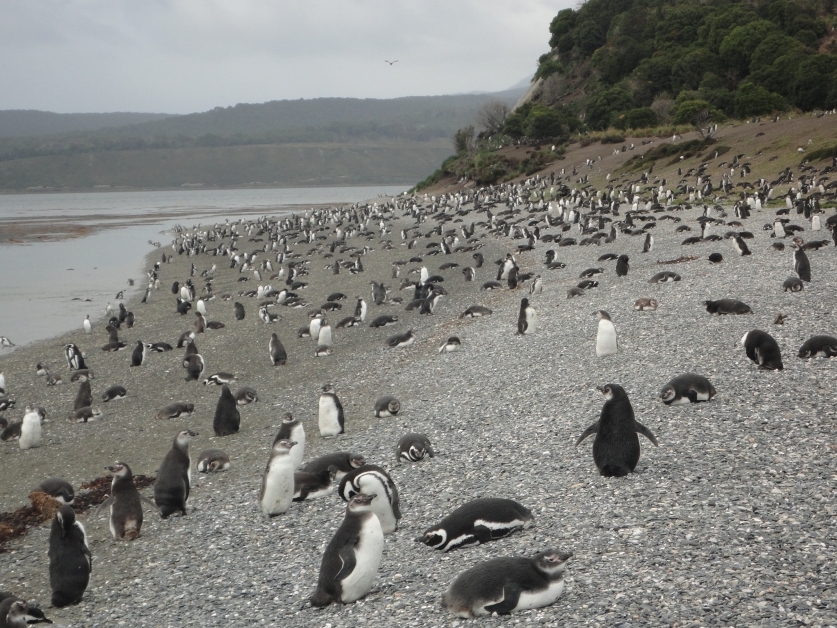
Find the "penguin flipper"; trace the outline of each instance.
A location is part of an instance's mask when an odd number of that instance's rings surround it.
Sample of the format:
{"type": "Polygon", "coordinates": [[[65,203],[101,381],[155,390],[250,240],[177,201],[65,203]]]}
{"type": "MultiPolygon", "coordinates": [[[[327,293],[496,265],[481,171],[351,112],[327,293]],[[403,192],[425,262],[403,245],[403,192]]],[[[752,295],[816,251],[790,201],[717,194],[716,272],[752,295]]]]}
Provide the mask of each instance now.
{"type": "Polygon", "coordinates": [[[697,397],[697,392],[693,390],[689,390],[686,396],[687,396],[691,403],[698,403],[699,399],[697,397]]]}
{"type": "MultiPolygon", "coordinates": [[[[100,511],[107,507],[111,506],[115,502],[115,498],[111,495],[104,501],[98,506],[94,512],[94,515],[98,515],[100,511]]],[[[156,509],[156,504],[155,507],[156,509]]]]}
{"type": "Polygon", "coordinates": [[[588,437],[593,434],[597,433],[599,424],[598,421],[591,425],[584,431],[575,444],[576,447],[584,441],[588,437]]]}
{"type": "Polygon", "coordinates": [[[304,501],[307,497],[309,493],[309,486],[301,486],[299,496],[292,499],[293,502],[300,502],[304,501]]]}
{"type": "Polygon", "coordinates": [[[359,539],[353,538],[342,547],[338,553],[342,564],[341,568],[334,578],[338,581],[344,579],[350,575],[356,566],[355,547],[359,539]]]}
{"type": "Polygon", "coordinates": [[[157,513],[161,513],[161,511],[157,505],[154,501],[145,496],[140,494],[140,499],[153,508],[157,513]]]}
{"type": "Polygon", "coordinates": [[[503,590],[504,596],[503,600],[495,604],[485,606],[485,610],[499,615],[511,613],[517,607],[522,590],[519,584],[515,583],[507,583],[503,590]]]}
{"type": "Polygon", "coordinates": [[[635,431],[640,434],[644,436],[657,447],[659,446],[657,441],[653,433],[646,427],[637,421],[635,419],[635,431]]]}

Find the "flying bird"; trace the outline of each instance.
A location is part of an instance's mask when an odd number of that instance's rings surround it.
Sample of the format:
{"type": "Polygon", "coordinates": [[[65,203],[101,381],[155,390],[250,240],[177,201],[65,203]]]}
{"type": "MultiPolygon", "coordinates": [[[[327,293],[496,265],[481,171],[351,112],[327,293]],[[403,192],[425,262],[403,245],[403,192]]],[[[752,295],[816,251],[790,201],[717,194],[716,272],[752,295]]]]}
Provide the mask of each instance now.
{"type": "Polygon", "coordinates": [[[399,61],[397,60],[392,61],[386,60],[384,61],[392,66],[395,63],[399,61]]]}

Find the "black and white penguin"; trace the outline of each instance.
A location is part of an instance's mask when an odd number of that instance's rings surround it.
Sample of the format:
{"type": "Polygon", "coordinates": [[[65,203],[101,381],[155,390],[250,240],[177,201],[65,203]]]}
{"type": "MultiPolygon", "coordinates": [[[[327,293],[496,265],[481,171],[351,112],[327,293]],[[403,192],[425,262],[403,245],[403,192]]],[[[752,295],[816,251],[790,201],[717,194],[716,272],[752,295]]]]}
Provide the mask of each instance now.
{"type": "Polygon", "coordinates": [[[386,471],[377,466],[367,464],[346,474],[341,478],[338,491],[344,501],[349,501],[357,494],[377,495],[377,501],[372,505],[372,510],[378,517],[384,534],[389,534],[396,531],[401,517],[398,492],[393,481],[386,471]]]}
{"type": "Polygon", "coordinates": [[[439,353],[447,353],[457,351],[461,348],[461,340],[455,336],[451,336],[440,345],[439,349],[439,353]]]}
{"type": "Polygon", "coordinates": [[[379,398],[375,403],[375,416],[379,418],[396,416],[401,409],[401,403],[396,397],[389,395],[379,398]]]}
{"type": "Polygon", "coordinates": [[[637,299],[634,304],[634,309],[638,311],[656,311],[659,305],[657,300],[652,298],[644,297],[643,298],[637,299]]]}
{"type": "Polygon", "coordinates": [[[245,316],[245,310],[243,305],[238,302],[234,302],[234,315],[236,320],[244,320],[245,316]]]}
{"type": "Polygon", "coordinates": [[[417,462],[427,457],[433,458],[435,454],[429,439],[425,434],[409,433],[400,438],[396,447],[396,461],[417,462]]]}
{"type": "Polygon", "coordinates": [[[293,502],[299,502],[329,495],[334,491],[334,473],[338,470],[334,466],[330,470],[326,469],[316,474],[304,471],[298,471],[294,472],[294,489],[293,502]]]}
{"type": "Polygon", "coordinates": [[[363,298],[358,297],[354,313],[354,317],[360,319],[361,322],[365,322],[367,313],[367,304],[363,298]]]}
{"type": "Polygon", "coordinates": [[[100,419],[103,415],[102,411],[98,408],[95,408],[90,406],[86,406],[78,409],[69,415],[69,419],[78,423],[86,423],[100,419]]]}
{"type": "Polygon", "coordinates": [[[794,254],[794,270],[802,281],[811,282],[811,272],[810,263],[806,254],[803,248],[802,241],[798,238],[794,238],[794,243],[795,247],[794,254]]]}
{"type": "Polygon", "coordinates": [[[517,335],[527,335],[532,334],[536,331],[537,325],[537,314],[535,309],[530,304],[528,298],[522,298],[521,300],[517,326],[517,335]]]}
{"type": "Polygon", "coordinates": [[[231,462],[229,457],[223,450],[217,449],[209,449],[200,453],[196,467],[199,473],[207,473],[218,472],[228,470],[231,466],[231,462]]]}
{"type": "Polygon", "coordinates": [[[269,343],[269,352],[272,363],[275,366],[282,365],[286,365],[287,361],[287,353],[277,334],[273,333],[271,336],[269,343]]]}
{"type": "Polygon", "coordinates": [[[363,467],[366,463],[365,459],[362,455],[349,452],[335,452],[314,459],[303,465],[300,470],[314,474],[320,474],[323,470],[328,471],[333,467],[335,471],[335,481],[339,482],[344,475],[358,468],[363,467]]]}
{"type": "Polygon", "coordinates": [[[536,274],[530,286],[530,294],[534,295],[535,294],[542,294],[543,290],[543,282],[540,274],[536,274]]]}
{"type": "Polygon", "coordinates": [[[236,379],[234,374],[227,372],[218,372],[203,380],[203,384],[206,386],[217,386],[230,385],[236,383],[236,379]]]}
{"type": "Polygon", "coordinates": [[[72,505],[74,501],[74,490],[71,484],[65,480],[58,478],[49,478],[40,483],[36,490],[45,493],[60,503],[65,504],[72,505]]]}
{"type": "Polygon", "coordinates": [[[131,362],[130,367],[136,367],[141,366],[144,362],[146,355],[146,346],[144,342],[138,341],[135,348],[132,353],[131,362]]]}
{"type": "Polygon", "coordinates": [[[8,593],[8,596],[4,597],[0,596],[0,628],[23,628],[38,623],[54,623],[46,618],[41,609],[22,600],[8,593]]]}
{"type": "Polygon", "coordinates": [[[235,391],[234,395],[237,405],[241,406],[245,406],[259,401],[258,393],[255,389],[246,386],[242,386],[235,391]]]}
{"type": "Polygon", "coordinates": [[[374,503],[382,499],[382,495],[368,494],[356,494],[352,498],[347,507],[344,519],[329,543],[324,553],[320,569],[317,588],[310,601],[313,607],[323,607],[335,602],[351,603],[365,596],[371,589],[381,561],[384,542],[382,526],[374,511],[374,503]]]}
{"type": "Polygon", "coordinates": [[[96,513],[105,508],[109,508],[109,526],[114,540],[136,540],[141,534],[141,528],[143,521],[142,501],[145,501],[158,511],[157,505],[149,499],[141,495],[134,483],[132,472],[129,466],[122,462],[117,462],[113,465],[104,468],[114,474],[111,486],[111,495],[97,507],[96,513]]]}
{"type": "Polygon", "coordinates": [[[651,233],[647,233],[645,239],[643,246],[642,252],[645,253],[649,252],[653,250],[654,239],[651,233]]]}
{"type": "Polygon", "coordinates": [[[396,348],[408,346],[414,343],[415,337],[412,329],[411,329],[401,334],[396,334],[387,338],[386,343],[390,348],[396,348]]]}
{"type": "Polygon", "coordinates": [[[769,370],[783,370],[783,366],[780,349],[775,339],[769,334],[760,330],[754,330],[744,334],[740,342],[744,347],[748,358],[759,366],[760,369],[769,370]]]}
{"type": "Polygon", "coordinates": [[[501,538],[528,527],[532,524],[533,518],[531,511],[513,500],[500,498],[479,498],[471,501],[459,507],[442,519],[440,523],[428,529],[415,540],[435,549],[447,552],[455,549],[484,543],[501,538]]]}
{"type": "Polygon", "coordinates": [[[804,289],[804,285],[801,279],[794,276],[789,276],[783,283],[783,292],[800,292],[804,289]]]}
{"type": "Polygon", "coordinates": [[[63,607],[80,602],[89,582],[92,565],[92,555],[88,546],[86,533],[82,524],[76,520],[75,512],[70,505],[62,505],[56,513],[52,523],[49,540],[49,573],[52,592],[51,603],[56,607],[63,607]]]}
{"type": "Polygon", "coordinates": [[[812,337],[805,341],[799,350],[798,357],[803,359],[812,358],[821,355],[828,358],[837,356],[837,338],[825,335],[818,335],[812,337]]]}
{"type": "Polygon", "coordinates": [[[65,344],[65,356],[68,366],[72,370],[79,370],[88,369],[81,351],[74,343],[65,344]]]}
{"type": "Polygon", "coordinates": [[[716,301],[708,300],[702,302],[709,314],[725,315],[732,315],[753,314],[752,309],[746,304],[740,301],[733,299],[721,299],[716,301]]]}
{"type": "Polygon", "coordinates": [[[279,440],[273,444],[269,460],[266,467],[262,481],[259,498],[262,511],[265,515],[272,517],[286,512],[291,505],[294,495],[294,465],[290,453],[296,442],[285,440],[279,440]]]}
{"type": "Polygon", "coordinates": [[[604,394],[606,400],[599,419],[585,430],[576,442],[576,447],[590,435],[596,434],[593,446],[593,455],[594,461],[601,475],[607,477],[621,477],[633,472],[640,457],[640,446],[637,432],[650,440],[657,447],[657,440],[651,431],[634,419],[634,412],[627,394],[621,386],[614,384],[608,384],[598,389],[604,394]]]}
{"type": "Polygon", "coordinates": [[[664,283],[681,281],[681,276],[673,271],[662,271],[656,274],[647,282],[653,284],[664,283]]]}
{"type": "Polygon", "coordinates": [[[374,328],[378,328],[383,327],[389,325],[393,325],[398,321],[398,317],[393,315],[382,315],[377,317],[370,323],[370,327],[374,328]]]}
{"type": "Polygon", "coordinates": [[[221,394],[217,403],[213,422],[213,426],[216,436],[227,436],[239,432],[241,420],[236,400],[232,393],[227,385],[223,385],[221,389],[221,394]]]}
{"type": "Polygon", "coordinates": [[[165,456],[159,469],[154,487],[154,501],[163,519],[175,512],[180,512],[184,517],[186,513],[186,503],[189,497],[191,482],[191,460],[189,454],[189,442],[199,434],[191,430],[187,429],[178,433],[173,442],[173,446],[165,456]]]}
{"type": "Polygon", "coordinates": [[[156,413],[155,418],[159,420],[164,420],[178,417],[185,413],[191,415],[194,411],[194,404],[178,402],[167,405],[156,413]]]}
{"type": "Polygon", "coordinates": [[[465,281],[471,282],[475,280],[476,276],[476,270],[472,267],[467,267],[462,270],[463,276],[464,274],[465,281]]]}
{"type": "Polygon", "coordinates": [[[114,385],[107,388],[102,395],[102,400],[106,403],[110,401],[124,399],[127,395],[127,390],[122,386],[118,385],[114,385]]]}
{"type": "Polygon", "coordinates": [[[517,611],[543,607],[554,603],[563,592],[565,585],[563,577],[566,564],[573,553],[556,550],[548,550],[531,557],[499,557],[480,563],[460,574],[452,583],[442,599],[442,607],[459,617],[469,618],[496,613],[500,615],[517,611]]]}
{"type": "Polygon", "coordinates": [[[669,405],[676,405],[709,401],[716,395],[716,391],[708,379],[700,375],[691,373],[687,373],[676,377],[671,380],[662,388],[660,396],[664,404],[669,405]]]}
{"type": "Polygon", "coordinates": [[[615,270],[617,277],[622,277],[627,275],[629,270],[629,255],[623,254],[618,257],[615,270]]]}
{"type": "Polygon", "coordinates": [[[752,255],[749,249],[744,241],[738,234],[733,237],[733,243],[735,248],[739,255],[743,256],[752,255]]]}
{"type": "Polygon", "coordinates": [[[596,342],[596,353],[597,357],[603,357],[616,354],[618,351],[618,347],[615,328],[608,313],[603,310],[598,310],[596,313],[598,320],[598,326],[596,342]]]}
{"type": "Polygon", "coordinates": [[[715,253],[711,253],[708,257],[709,262],[715,264],[720,263],[723,261],[723,257],[721,253],[713,252],[715,253]]]}
{"type": "Polygon", "coordinates": [[[205,362],[202,356],[196,352],[185,357],[182,364],[187,371],[187,377],[185,378],[186,382],[199,380],[205,368],[205,362]]]}
{"type": "Polygon", "coordinates": [[[322,437],[333,437],[338,435],[344,433],[344,415],[343,408],[332,384],[325,384],[322,389],[319,399],[318,412],[319,430],[322,437]]]}
{"type": "Polygon", "coordinates": [[[301,468],[304,457],[306,444],[306,436],[303,424],[301,420],[293,417],[294,416],[288,411],[282,418],[280,427],[274,439],[273,444],[281,440],[293,441],[295,444],[291,450],[290,455],[294,469],[301,468]]]}
{"type": "Polygon", "coordinates": [[[472,305],[465,310],[460,316],[459,319],[467,317],[474,318],[490,315],[494,312],[490,309],[481,305],[472,305]]]}

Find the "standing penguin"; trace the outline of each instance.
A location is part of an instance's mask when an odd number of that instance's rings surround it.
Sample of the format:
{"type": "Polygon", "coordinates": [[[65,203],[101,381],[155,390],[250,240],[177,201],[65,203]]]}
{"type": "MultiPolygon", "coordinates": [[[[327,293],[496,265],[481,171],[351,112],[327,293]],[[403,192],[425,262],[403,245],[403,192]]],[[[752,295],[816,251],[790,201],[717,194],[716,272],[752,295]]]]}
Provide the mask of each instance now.
{"type": "Polygon", "coordinates": [[[144,362],[146,355],[146,346],[144,342],[138,341],[135,348],[132,353],[131,363],[130,367],[136,367],[141,366],[144,362]]]}
{"type": "Polygon", "coordinates": [[[653,250],[654,239],[651,233],[647,233],[645,239],[642,251],[644,254],[653,250]]]}
{"type": "Polygon", "coordinates": [[[87,316],[83,322],[83,327],[86,333],[91,334],[92,332],[92,323],[91,323],[89,315],[85,315],[87,316]]]}
{"type": "Polygon", "coordinates": [[[357,317],[361,322],[365,322],[367,313],[367,305],[363,298],[358,297],[354,315],[356,319],[357,317]]]}
{"type": "Polygon", "coordinates": [[[63,504],[56,513],[52,523],[49,540],[49,570],[52,593],[51,602],[56,608],[78,603],[86,590],[92,568],[92,555],[89,549],[85,530],[81,523],[77,521],[73,507],[63,504]]]}
{"type": "Polygon", "coordinates": [[[279,430],[273,442],[274,446],[279,440],[286,440],[296,442],[290,453],[294,469],[300,468],[304,457],[306,441],[306,437],[302,421],[293,417],[292,413],[288,412],[283,416],[279,430]]]}
{"type": "Polygon", "coordinates": [[[576,447],[590,435],[596,433],[593,448],[594,461],[601,475],[607,477],[622,477],[634,471],[640,457],[640,446],[637,432],[650,440],[657,447],[657,440],[651,431],[635,419],[633,409],[627,394],[621,386],[614,384],[608,384],[598,388],[604,395],[606,400],[598,420],[585,430],[576,442],[576,447]]]}
{"type": "Polygon", "coordinates": [[[537,324],[537,315],[535,310],[529,303],[528,298],[522,298],[521,301],[517,327],[517,335],[527,335],[535,332],[537,324]]]}
{"type": "Polygon", "coordinates": [[[377,466],[367,464],[344,475],[340,481],[338,492],[344,501],[348,501],[355,495],[361,493],[369,495],[376,494],[378,499],[373,505],[373,511],[379,519],[384,534],[389,534],[396,531],[401,517],[399,498],[395,484],[387,472],[377,466]]]}
{"type": "Polygon", "coordinates": [[[279,440],[274,443],[265,471],[262,481],[259,499],[262,511],[266,515],[271,517],[287,512],[292,502],[294,494],[294,465],[290,453],[296,442],[286,440],[279,440]]]}
{"type": "Polygon", "coordinates": [[[236,320],[244,320],[245,316],[245,310],[243,305],[238,302],[234,302],[234,315],[236,320]]]}
{"type": "Polygon", "coordinates": [[[272,333],[269,343],[269,352],[273,366],[284,365],[287,363],[287,354],[285,349],[276,333],[272,333]]]}
{"type": "Polygon", "coordinates": [[[530,286],[530,294],[542,294],[543,290],[543,284],[541,276],[542,275],[536,274],[530,286]]]}
{"type": "Polygon", "coordinates": [[[370,591],[381,561],[384,542],[382,528],[378,518],[374,513],[372,504],[381,497],[373,494],[357,494],[352,498],[347,507],[345,517],[326,549],[322,559],[317,588],[311,599],[312,606],[323,607],[335,602],[350,603],[362,598],[370,591]]]}
{"type": "Polygon", "coordinates": [[[184,517],[186,513],[186,502],[190,493],[191,477],[191,460],[189,454],[189,442],[199,433],[186,429],[177,434],[173,442],[173,446],[165,456],[158,472],[154,488],[154,500],[163,519],[175,512],[180,512],[184,517]]]}
{"type": "Polygon", "coordinates": [[[795,247],[794,254],[794,271],[796,272],[800,279],[806,282],[811,282],[811,270],[809,261],[807,256],[803,249],[802,239],[798,238],[794,238],[794,243],[795,247]]]}
{"type": "Polygon", "coordinates": [[[751,253],[743,239],[738,235],[733,236],[733,244],[740,256],[744,256],[751,255],[751,253]]]}
{"type": "Polygon", "coordinates": [[[74,401],[73,410],[74,412],[82,408],[91,406],[93,401],[90,382],[89,379],[86,375],[79,376],[80,384],[74,401]]]}
{"type": "Polygon", "coordinates": [[[213,423],[213,427],[217,436],[226,436],[234,434],[239,431],[241,421],[236,399],[226,384],[222,386],[221,393],[217,403],[213,423]]]}
{"type": "Polygon", "coordinates": [[[604,310],[600,310],[595,313],[599,319],[596,343],[596,353],[597,357],[602,357],[616,354],[618,350],[615,327],[612,322],[608,313],[604,310]]]}
{"type": "Polygon", "coordinates": [[[330,384],[326,384],[322,387],[322,391],[319,400],[319,427],[321,436],[326,437],[333,437],[338,435],[344,433],[344,414],[342,405],[336,394],[334,387],[330,384]]]}
{"type": "Polygon", "coordinates": [[[104,468],[114,474],[111,487],[111,495],[97,507],[97,513],[104,508],[109,508],[109,524],[110,530],[115,540],[134,540],[139,537],[143,520],[143,513],[141,501],[145,501],[159,512],[155,503],[140,494],[134,483],[131,469],[126,463],[117,462],[113,465],[104,468]]]}
{"type": "Polygon", "coordinates": [[[22,421],[20,428],[19,447],[23,450],[39,447],[41,444],[42,435],[41,416],[37,409],[31,408],[27,405],[27,411],[22,421]]]}
{"type": "Polygon", "coordinates": [[[618,257],[616,265],[616,274],[619,278],[627,275],[629,270],[629,255],[623,254],[618,257]]]}

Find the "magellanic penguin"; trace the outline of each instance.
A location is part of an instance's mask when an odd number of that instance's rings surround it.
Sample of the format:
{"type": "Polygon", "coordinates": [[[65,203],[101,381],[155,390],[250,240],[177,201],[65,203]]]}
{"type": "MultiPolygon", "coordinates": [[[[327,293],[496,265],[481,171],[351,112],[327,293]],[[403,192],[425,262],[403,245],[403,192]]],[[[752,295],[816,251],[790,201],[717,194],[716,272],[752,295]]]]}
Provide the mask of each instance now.
{"type": "MultiPolygon", "coordinates": [[[[65,356],[69,370],[80,370],[87,369],[82,353],[78,347],[72,343],[65,345],[65,356]]],[[[8,346],[14,346],[13,344],[8,346]]]]}
{"type": "Polygon", "coordinates": [[[616,354],[618,350],[615,328],[608,313],[602,309],[595,312],[598,318],[598,328],[596,342],[596,353],[597,357],[602,357],[616,354]]]}
{"type": "Polygon", "coordinates": [[[522,298],[521,300],[518,320],[517,325],[517,335],[527,335],[532,334],[536,331],[537,323],[537,315],[535,310],[529,303],[528,298],[522,298]]]}
{"type": "Polygon", "coordinates": [[[200,453],[196,467],[199,473],[207,473],[218,472],[228,470],[231,466],[231,462],[229,457],[223,450],[217,449],[209,449],[200,453]]]}
{"type": "Polygon", "coordinates": [[[331,470],[326,469],[316,474],[304,471],[298,471],[294,472],[294,491],[293,502],[299,502],[325,496],[331,494],[335,488],[334,483],[334,476],[337,471],[337,467],[331,467],[331,470]]]}
{"type": "Polygon", "coordinates": [[[29,604],[23,600],[9,594],[5,598],[0,594],[0,628],[23,628],[38,623],[52,623],[52,621],[46,618],[42,610],[36,606],[29,604]]]}
{"type": "Polygon", "coordinates": [[[269,353],[273,366],[286,365],[287,363],[287,353],[277,334],[273,333],[271,336],[269,343],[269,353]]]}
{"type": "Polygon", "coordinates": [[[266,515],[271,517],[287,512],[292,502],[294,494],[294,470],[293,461],[290,456],[290,452],[296,443],[288,440],[279,440],[273,445],[262,481],[259,499],[262,511],[266,515]]]}
{"type": "Polygon", "coordinates": [[[221,393],[217,403],[213,422],[213,426],[216,436],[227,436],[239,432],[241,420],[236,400],[229,388],[226,384],[222,386],[221,393]]]}
{"type": "Polygon", "coordinates": [[[344,433],[344,414],[342,405],[336,394],[334,387],[330,384],[326,384],[322,387],[322,391],[319,400],[319,426],[321,437],[333,437],[338,435],[344,433]]]}
{"type": "Polygon", "coordinates": [[[445,341],[440,345],[438,352],[440,353],[447,353],[457,351],[461,348],[461,340],[456,336],[451,336],[445,341]]]}
{"type": "Polygon", "coordinates": [[[543,607],[554,603],[562,593],[565,587],[563,576],[566,563],[573,553],[556,550],[548,550],[531,557],[499,557],[480,563],[460,574],[452,583],[442,599],[442,607],[459,617],[469,618],[496,613],[500,615],[517,611],[543,607]]]}
{"type": "Polygon", "coordinates": [[[755,330],[745,333],[741,340],[741,344],[745,347],[746,354],[749,359],[758,365],[760,369],[769,370],[783,370],[783,366],[780,349],[775,339],[769,334],[760,330],[755,330]]]}
{"type": "Polygon", "coordinates": [[[708,300],[702,302],[709,314],[725,315],[732,314],[736,315],[745,314],[753,314],[752,309],[746,304],[740,301],[733,299],[721,299],[716,301],[708,300]]]}
{"type": "Polygon", "coordinates": [[[414,343],[415,337],[412,328],[401,334],[396,334],[387,338],[386,343],[388,347],[395,348],[408,346],[414,343]]]}
{"type": "Polygon", "coordinates": [[[154,487],[154,501],[163,519],[175,512],[180,512],[184,517],[186,514],[186,502],[189,496],[191,481],[191,460],[189,454],[189,444],[192,438],[199,434],[194,431],[187,429],[178,433],[173,442],[173,446],[165,456],[159,469],[154,487]]]}
{"type": "Polygon", "coordinates": [[[607,477],[622,477],[634,471],[640,457],[640,446],[637,432],[650,440],[657,447],[657,440],[651,431],[635,419],[633,409],[627,394],[621,386],[614,384],[608,384],[598,389],[604,394],[606,400],[599,419],[585,430],[576,442],[576,447],[590,435],[596,434],[593,446],[593,455],[594,461],[601,475],[607,477]]]}
{"type": "Polygon", "coordinates": [[[72,505],[74,501],[74,490],[71,484],[65,480],[58,478],[48,478],[41,483],[36,489],[47,494],[60,503],[72,505]]]}
{"type": "Polygon", "coordinates": [[[199,380],[205,368],[205,362],[203,358],[200,354],[194,353],[195,354],[190,354],[183,359],[183,366],[187,371],[187,377],[185,378],[187,382],[199,380]]]}
{"type": "Polygon", "coordinates": [[[346,474],[341,478],[338,491],[344,501],[348,501],[357,494],[361,493],[377,495],[377,499],[371,508],[378,517],[384,534],[389,534],[396,531],[401,515],[398,492],[392,479],[383,469],[377,466],[367,464],[346,474]]]}
{"type": "Polygon", "coordinates": [[[629,270],[629,255],[623,254],[618,257],[615,270],[617,276],[622,277],[627,275],[629,270]]]}
{"type": "Polygon", "coordinates": [[[82,376],[80,380],[79,388],[74,401],[73,410],[75,411],[81,408],[91,406],[93,401],[90,382],[88,377],[82,376]]]}
{"type": "Polygon", "coordinates": [[[542,275],[536,274],[530,286],[530,294],[534,295],[535,294],[542,294],[543,290],[543,284],[541,276],[542,275]]]}
{"type": "Polygon", "coordinates": [[[371,589],[380,564],[384,544],[382,527],[372,505],[382,497],[374,494],[358,494],[353,496],[347,507],[345,517],[326,549],[321,564],[317,588],[311,599],[312,606],[319,607],[326,606],[334,602],[351,603],[365,596],[371,589]]]}
{"type": "Polygon", "coordinates": [[[654,239],[651,233],[647,233],[646,236],[643,247],[642,252],[645,253],[649,252],[653,250],[654,239]]]}
{"type": "Polygon", "coordinates": [[[292,413],[288,412],[282,418],[282,422],[273,442],[274,446],[279,440],[286,440],[295,442],[290,454],[294,469],[301,468],[304,457],[306,442],[306,437],[304,427],[302,421],[293,417],[292,413]]]}
{"type": "Polygon", "coordinates": [[[122,386],[118,385],[114,385],[107,388],[102,395],[102,399],[105,403],[116,400],[124,399],[127,395],[127,390],[122,386]]]}
{"type": "Polygon", "coordinates": [[[456,509],[438,524],[428,529],[415,540],[435,549],[447,552],[454,549],[480,544],[504,537],[530,526],[533,520],[531,511],[513,500],[500,498],[481,498],[470,501],[456,509]]]}
{"type": "Polygon", "coordinates": [[[52,523],[49,540],[49,573],[52,592],[51,602],[57,608],[79,603],[87,587],[92,567],[92,555],[89,549],[85,530],[81,523],[77,521],[73,507],[63,504],[56,513],[52,523]]]}
{"type": "Polygon", "coordinates": [[[396,416],[401,409],[401,403],[397,398],[391,395],[387,395],[378,399],[375,404],[375,416],[379,418],[396,416]]]}
{"type": "Polygon", "coordinates": [[[435,454],[429,439],[425,434],[409,433],[400,438],[397,444],[396,451],[396,461],[417,462],[423,459],[427,456],[433,458],[435,454]]]}
{"type": "Polygon", "coordinates": [[[803,343],[798,353],[798,357],[803,359],[812,358],[820,355],[829,358],[837,356],[837,338],[825,335],[818,335],[812,337],[803,343]]]}
{"type": "Polygon", "coordinates": [[[358,296],[354,314],[354,317],[360,319],[361,322],[365,322],[367,313],[367,305],[364,299],[358,296]]]}
{"type": "Polygon", "coordinates": [[[738,234],[733,237],[733,243],[735,248],[739,255],[743,256],[752,255],[749,249],[744,241],[738,234]]]}
{"type": "Polygon", "coordinates": [[[234,315],[236,320],[244,320],[245,316],[245,310],[242,304],[238,302],[234,302],[234,315]]]}
{"type": "Polygon", "coordinates": [[[794,270],[802,281],[811,282],[811,270],[808,258],[803,248],[803,243],[802,239],[797,237],[793,240],[795,248],[794,253],[794,270]]]}
{"type": "Polygon", "coordinates": [[[182,403],[178,402],[166,406],[158,411],[155,416],[155,419],[162,420],[180,417],[182,413],[192,414],[194,411],[194,404],[188,403],[182,403]]]}
{"type": "Polygon", "coordinates": [[[661,391],[660,396],[664,404],[669,405],[676,405],[709,401],[716,395],[716,391],[708,379],[700,375],[691,373],[688,373],[675,377],[664,386],[661,391]]]}
{"type": "Polygon", "coordinates": [[[105,508],[109,508],[109,524],[110,530],[115,540],[136,540],[141,534],[141,528],[143,521],[142,500],[146,502],[159,512],[156,504],[140,494],[134,483],[131,469],[126,463],[117,462],[113,465],[104,468],[114,474],[111,487],[111,495],[97,507],[96,513],[105,508]]]}
{"type": "Polygon", "coordinates": [[[318,474],[325,470],[326,472],[333,467],[335,468],[335,474],[334,481],[339,482],[343,476],[357,468],[363,467],[366,463],[365,459],[362,455],[349,452],[335,452],[314,459],[305,464],[300,470],[314,474],[318,474]]]}

